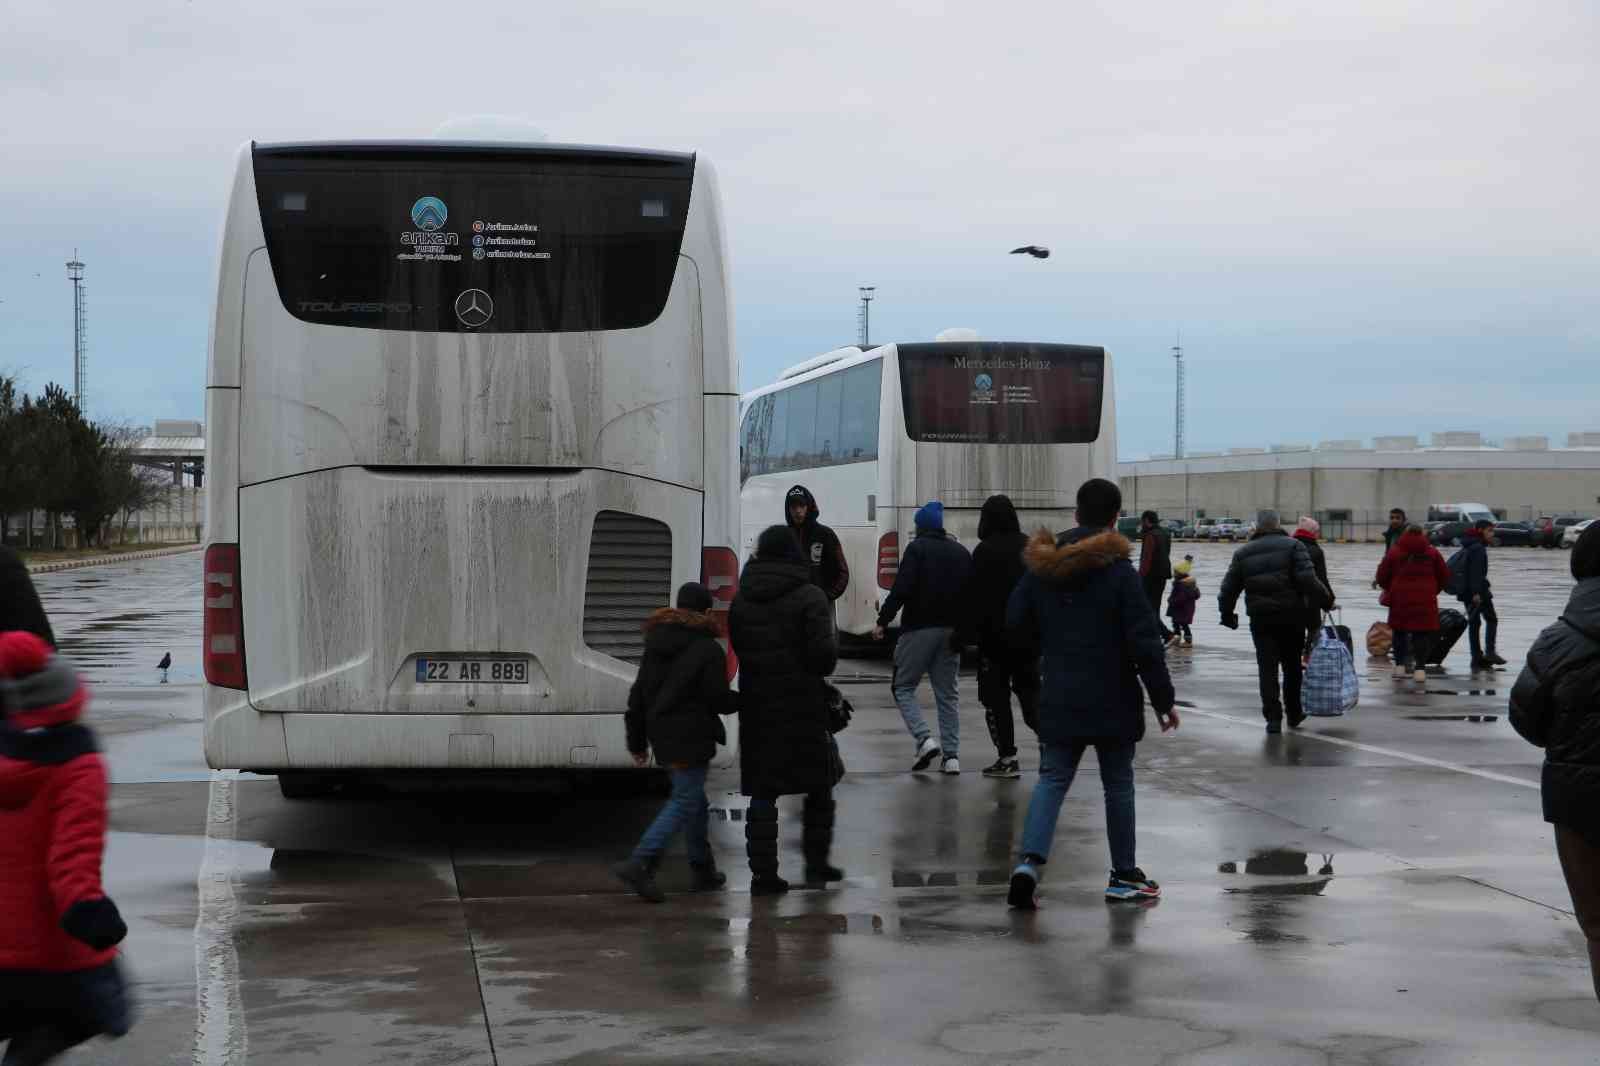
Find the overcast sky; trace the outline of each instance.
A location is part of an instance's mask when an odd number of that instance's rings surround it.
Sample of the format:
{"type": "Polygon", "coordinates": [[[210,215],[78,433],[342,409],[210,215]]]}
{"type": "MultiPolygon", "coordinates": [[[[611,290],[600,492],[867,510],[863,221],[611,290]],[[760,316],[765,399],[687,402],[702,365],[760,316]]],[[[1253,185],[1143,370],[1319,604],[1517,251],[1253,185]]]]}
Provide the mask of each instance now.
{"type": "Polygon", "coordinates": [[[87,263],[91,414],[146,423],[158,417],[200,417],[220,220],[234,152],[246,140],[421,136],[453,116],[490,113],[524,117],[558,140],[697,150],[717,163],[725,201],[744,387],[770,382],[778,368],[855,338],[855,287],[874,284],[873,339],[927,340],[945,326],[971,326],[986,338],[1102,343],[1116,355],[1121,452],[1128,457],[1171,449],[1173,338],[1180,328],[1189,363],[1189,447],[1198,449],[1469,428],[1495,435],[1600,430],[1600,122],[1600,7],[1591,0],[1367,0],[1237,3],[684,4],[678,13],[657,2],[289,3],[0,0],[0,193],[10,216],[0,232],[0,369],[19,372],[31,388],[71,379],[71,295],[63,264],[75,247],[87,263]],[[1046,262],[1004,254],[1024,242],[1051,246],[1046,262]]]}

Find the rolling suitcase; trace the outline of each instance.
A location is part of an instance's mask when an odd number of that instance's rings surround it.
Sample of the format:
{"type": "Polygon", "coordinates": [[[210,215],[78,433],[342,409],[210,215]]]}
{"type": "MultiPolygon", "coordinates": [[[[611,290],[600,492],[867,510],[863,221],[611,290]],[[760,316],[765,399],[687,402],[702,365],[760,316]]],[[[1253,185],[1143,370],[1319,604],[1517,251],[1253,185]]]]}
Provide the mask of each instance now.
{"type": "Polygon", "coordinates": [[[1444,608],[1439,611],[1440,626],[1426,659],[1428,665],[1440,665],[1469,627],[1466,616],[1461,612],[1452,608],[1444,608]]]}

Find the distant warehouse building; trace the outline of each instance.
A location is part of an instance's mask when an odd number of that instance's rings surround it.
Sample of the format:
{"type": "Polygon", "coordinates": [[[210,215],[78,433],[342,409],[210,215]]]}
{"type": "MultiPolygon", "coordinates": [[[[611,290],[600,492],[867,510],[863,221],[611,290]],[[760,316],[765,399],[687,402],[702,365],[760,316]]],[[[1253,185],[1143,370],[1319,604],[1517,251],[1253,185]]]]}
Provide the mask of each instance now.
{"type": "Polygon", "coordinates": [[[1370,448],[1350,439],[1260,448],[1235,448],[1223,453],[1193,453],[1181,460],[1166,456],[1118,464],[1126,509],[1133,513],[1152,508],[1165,517],[1251,519],[1259,508],[1274,508],[1291,523],[1300,515],[1315,515],[1323,524],[1326,537],[1376,540],[1392,507],[1401,507],[1415,520],[1426,520],[1430,506],[1461,502],[1482,502],[1507,520],[1531,520],[1542,515],[1600,515],[1600,433],[1570,433],[1565,447],[1552,447],[1548,437],[1512,437],[1500,445],[1486,444],[1476,432],[1437,433],[1426,447],[1414,436],[1378,437],[1370,448]]]}

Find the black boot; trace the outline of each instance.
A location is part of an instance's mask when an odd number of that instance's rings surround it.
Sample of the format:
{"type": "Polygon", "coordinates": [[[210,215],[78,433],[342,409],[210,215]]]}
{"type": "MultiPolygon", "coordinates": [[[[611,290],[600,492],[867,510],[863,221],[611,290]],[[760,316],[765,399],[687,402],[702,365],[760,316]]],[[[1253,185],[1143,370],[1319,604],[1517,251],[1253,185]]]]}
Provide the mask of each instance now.
{"type": "Polygon", "coordinates": [[[704,863],[690,863],[691,875],[691,891],[706,892],[719,890],[725,886],[727,877],[717,869],[714,860],[709,860],[704,863]]]}
{"type": "Polygon", "coordinates": [[[828,862],[832,844],[836,805],[831,796],[808,796],[805,800],[802,843],[805,860],[805,880],[809,885],[842,881],[845,875],[842,870],[828,862]]]}
{"type": "Polygon", "coordinates": [[[665,901],[665,896],[655,881],[655,871],[659,861],[657,858],[643,859],[632,858],[611,868],[614,875],[642,898],[650,902],[659,903],[665,901]]]}
{"type": "Polygon", "coordinates": [[[750,890],[752,895],[773,895],[787,892],[789,883],[778,876],[777,813],[775,808],[767,811],[748,810],[746,816],[745,830],[748,862],[753,876],[750,890]]]}

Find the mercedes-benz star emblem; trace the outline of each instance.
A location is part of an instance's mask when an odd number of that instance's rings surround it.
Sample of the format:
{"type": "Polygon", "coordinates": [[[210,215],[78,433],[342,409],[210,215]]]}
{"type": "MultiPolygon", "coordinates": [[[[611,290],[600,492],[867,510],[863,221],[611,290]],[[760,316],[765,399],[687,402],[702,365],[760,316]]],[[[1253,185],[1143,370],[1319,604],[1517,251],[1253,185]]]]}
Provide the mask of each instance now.
{"type": "Polygon", "coordinates": [[[463,291],[456,299],[454,309],[456,316],[463,325],[470,329],[475,329],[484,325],[492,318],[494,307],[491,297],[483,290],[474,288],[463,291]]]}

